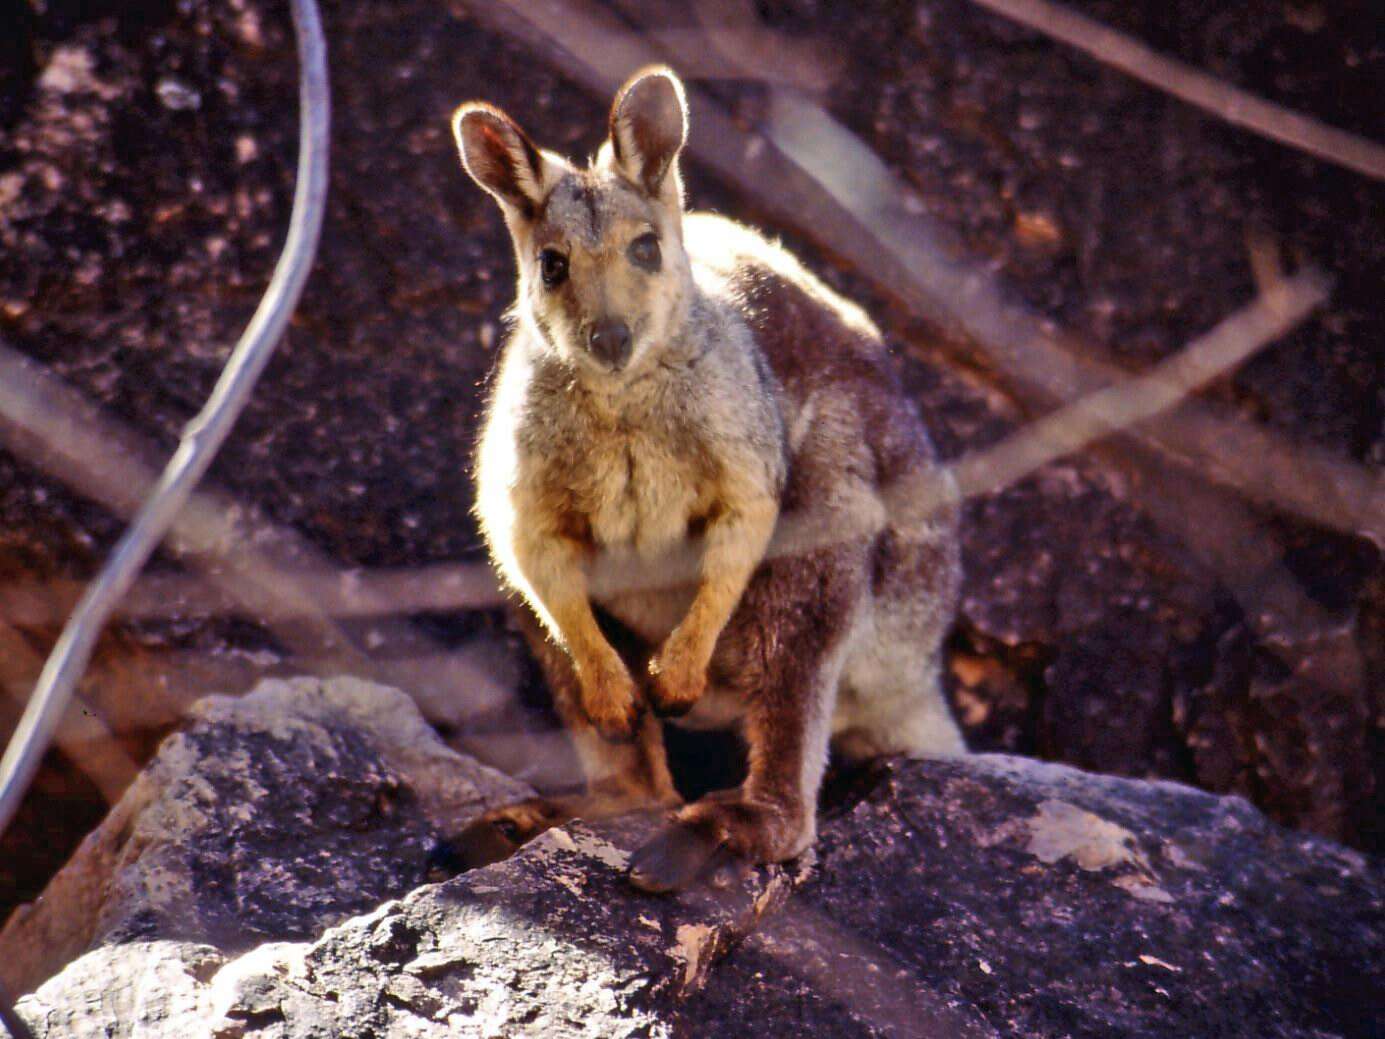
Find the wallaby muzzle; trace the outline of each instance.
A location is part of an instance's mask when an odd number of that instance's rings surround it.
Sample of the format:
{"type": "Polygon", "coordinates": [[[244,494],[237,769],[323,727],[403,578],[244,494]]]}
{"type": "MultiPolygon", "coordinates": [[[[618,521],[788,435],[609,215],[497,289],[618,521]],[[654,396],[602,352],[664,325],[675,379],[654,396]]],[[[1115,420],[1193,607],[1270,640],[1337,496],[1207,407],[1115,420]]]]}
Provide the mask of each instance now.
{"type": "Polygon", "coordinates": [[[629,329],[625,322],[618,319],[607,318],[594,323],[589,330],[587,340],[588,349],[595,358],[616,371],[623,369],[630,359],[632,342],[629,329]]]}

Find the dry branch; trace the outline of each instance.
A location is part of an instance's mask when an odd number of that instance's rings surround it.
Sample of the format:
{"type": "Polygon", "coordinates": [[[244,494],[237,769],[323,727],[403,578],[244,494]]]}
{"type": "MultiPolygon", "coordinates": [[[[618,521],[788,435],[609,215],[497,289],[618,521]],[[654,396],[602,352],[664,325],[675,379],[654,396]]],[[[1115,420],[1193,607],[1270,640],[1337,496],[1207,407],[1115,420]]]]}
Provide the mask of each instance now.
{"type": "Polygon", "coordinates": [[[1176,60],[1161,55],[1135,39],[1047,0],[972,0],[976,4],[1069,45],[1149,85],[1196,106],[1232,124],[1378,180],[1385,179],[1385,147],[1267,101],[1176,60]]]}
{"type": "MultiPolygon", "coordinates": [[[[839,55],[822,46],[790,38],[766,28],[760,20],[751,0],[698,0],[694,9],[714,52],[718,52],[740,75],[781,86],[791,86],[815,96],[826,95],[840,73],[843,63],[839,55]]],[[[658,32],[654,36],[666,50],[678,53],[705,48],[701,42],[692,45],[658,32]]]]}
{"type": "Polygon", "coordinates": [[[953,467],[963,498],[1005,487],[1047,463],[1072,453],[1105,436],[1128,429],[1178,405],[1192,393],[1239,364],[1256,351],[1291,330],[1327,299],[1326,281],[1312,271],[1273,285],[1264,296],[1219,323],[1213,330],[1148,371],[1091,394],[1028,425],[998,445],[962,459],[953,467]]]}
{"type": "MultiPolygon", "coordinates": [[[[207,578],[184,574],[162,573],[144,575],[119,604],[117,616],[131,621],[173,617],[214,617],[237,614],[272,625],[309,618],[380,618],[421,613],[492,609],[505,603],[490,567],[483,563],[440,563],[411,568],[368,570],[331,570],[324,565],[309,569],[298,563],[276,572],[276,582],[289,589],[292,595],[233,594],[207,578]]],[[[70,579],[23,581],[0,586],[0,620],[32,627],[49,627],[66,616],[79,597],[86,582],[70,579]]],[[[398,633],[390,631],[383,641],[397,650],[401,642],[398,633]]]]}

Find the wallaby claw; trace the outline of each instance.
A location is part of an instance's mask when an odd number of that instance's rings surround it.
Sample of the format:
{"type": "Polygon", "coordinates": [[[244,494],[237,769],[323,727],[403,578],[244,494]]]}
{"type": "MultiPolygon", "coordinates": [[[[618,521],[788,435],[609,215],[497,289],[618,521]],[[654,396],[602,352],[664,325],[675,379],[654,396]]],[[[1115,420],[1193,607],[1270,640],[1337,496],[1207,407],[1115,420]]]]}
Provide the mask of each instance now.
{"type": "Polygon", "coordinates": [[[631,855],[628,878],[635,887],[650,893],[668,893],[684,889],[704,878],[717,873],[736,861],[737,857],[709,825],[694,823],[675,822],[671,824],[631,855]]]}
{"type": "Polygon", "coordinates": [[[678,717],[687,714],[701,698],[706,688],[705,665],[699,668],[692,662],[693,658],[681,643],[667,645],[649,664],[648,696],[653,710],[661,716],[678,717]]]}

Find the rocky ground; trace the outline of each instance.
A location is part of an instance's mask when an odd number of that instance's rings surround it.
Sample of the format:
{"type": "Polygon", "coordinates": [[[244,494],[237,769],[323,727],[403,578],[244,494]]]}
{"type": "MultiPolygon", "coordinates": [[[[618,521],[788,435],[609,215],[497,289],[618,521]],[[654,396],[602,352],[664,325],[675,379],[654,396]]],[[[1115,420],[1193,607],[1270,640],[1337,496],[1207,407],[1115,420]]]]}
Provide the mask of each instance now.
{"type": "MultiPolygon", "coordinates": [[[[760,54],[762,78],[786,77],[877,153],[963,258],[998,273],[1009,293],[1115,361],[1136,367],[1167,355],[1251,296],[1246,233],[1269,233],[1292,260],[1320,263],[1335,281],[1330,306],[1207,394],[1227,414],[1378,474],[1385,455],[1382,187],[1235,130],[965,3],[833,5],[790,0],[753,5],[777,44],[760,54]]],[[[1378,543],[1237,499],[1207,471],[1121,443],[1090,451],[970,504],[964,528],[968,586],[951,656],[950,691],[972,744],[1128,775],[1172,778],[1248,798],[1279,822],[1380,851],[1385,582],[1378,543]]],[[[209,480],[227,496],[297,534],[338,568],[417,567],[477,558],[465,460],[513,266],[499,219],[458,170],[446,119],[458,100],[485,96],[515,113],[543,145],[582,154],[598,144],[607,98],[561,48],[520,32],[502,5],[406,0],[388,4],[325,4],[335,99],[331,201],[319,262],[293,327],[209,480]]],[[[40,363],[163,452],[200,405],[266,281],[286,224],[295,146],[295,68],[286,8],[271,1],[15,4],[0,49],[0,346],[40,363]]],[[[1218,75],[1358,133],[1379,134],[1383,51],[1369,3],[1123,4],[1092,0],[1080,8],[1218,75]]],[[[774,203],[775,181],[739,188],[704,158],[733,143],[698,137],[687,175],[692,201],[770,225],[831,281],[871,307],[900,356],[942,451],[950,458],[989,444],[1046,409],[967,341],[903,306],[882,282],[774,203]]],[[[49,582],[90,575],[119,532],[119,517],[75,490],[0,421],[0,580],[49,582]]],[[[102,645],[92,702],[126,703],[146,675],[231,659],[245,681],[293,663],[283,630],[249,616],[184,616],[119,624],[102,645]]],[[[98,790],[57,754],[0,852],[0,911],[38,892],[104,810],[98,790]]],[[[654,57],[670,55],[735,130],[753,135],[767,116],[767,89],[713,47],[679,44],[698,24],[678,5],[607,2],[554,7],[615,22],[654,57]]],[[[56,625],[9,616],[0,590],[5,686],[22,692],[56,625]]],[[[409,628],[446,650],[485,635],[508,653],[509,640],[496,613],[432,613],[409,618],[409,628]]],[[[105,718],[136,765],[172,722],[170,713],[114,717],[105,718]]],[[[1189,975],[1147,964],[1127,952],[1155,997],[1189,975]]],[[[592,57],[579,20],[563,29],[574,51],[592,57]]],[[[367,625],[351,631],[361,648],[387,655],[367,625]]],[[[180,562],[165,555],[155,572],[179,573],[180,562]]]]}
{"type": "Polygon", "coordinates": [[[804,860],[671,897],[640,895],[622,877],[628,854],[658,821],[638,818],[550,832],[507,861],[440,883],[423,883],[430,844],[485,808],[522,792],[513,781],[444,748],[404,693],[352,679],[269,681],[244,698],[203,701],[39,900],[0,931],[0,981],[28,995],[17,1008],[41,1039],[93,1036],[585,1036],[1156,1037],[1246,1035],[1319,1039],[1378,1035],[1385,1008],[1385,871],[1364,854],[1276,826],[1240,798],[1211,796],[1172,783],[1113,779],[1006,755],[888,765],[832,789],[817,850],[804,860]]]}

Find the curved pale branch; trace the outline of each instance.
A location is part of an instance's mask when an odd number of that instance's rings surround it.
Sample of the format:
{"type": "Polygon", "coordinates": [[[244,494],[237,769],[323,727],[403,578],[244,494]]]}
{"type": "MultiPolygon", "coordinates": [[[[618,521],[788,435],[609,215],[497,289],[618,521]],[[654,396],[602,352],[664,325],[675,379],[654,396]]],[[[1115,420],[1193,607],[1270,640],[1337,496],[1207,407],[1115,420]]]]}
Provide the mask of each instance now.
{"type": "Polygon", "coordinates": [[[25,712],[0,763],[0,833],[12,819],[111,611],[132,583],[219,450],[286,327],[308,276],[321,228],[327,188],[329,105],[326,48],[314,0],[293,0],[293,13],[300,57],[300,147],[295,198],[286,243],[264,297],[240,339],[207,404],[189,426],[156,487],[118,543],[105,567],[83,596],[47,662],[25,712]]]}

